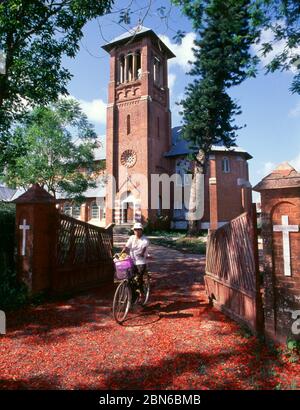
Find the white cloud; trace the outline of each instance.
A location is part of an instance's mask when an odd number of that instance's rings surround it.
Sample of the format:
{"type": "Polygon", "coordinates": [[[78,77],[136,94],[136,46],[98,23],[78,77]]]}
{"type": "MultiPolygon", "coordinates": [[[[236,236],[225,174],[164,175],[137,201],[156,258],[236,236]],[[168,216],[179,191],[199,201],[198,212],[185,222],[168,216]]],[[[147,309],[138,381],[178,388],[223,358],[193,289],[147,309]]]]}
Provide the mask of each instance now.
{"type": "Polygon", "coordinates": [[[179,124],[181,120],[181,117],[179,113],[182,109],[182,108],[181,104],[177,104],[177,102],[179,102],[184,99],[184,95],[185,94],[181,93],[176,96],[177,97],[172,98],[171,103],[172,121],[173,126],[175,126],[179,124]]]}
{"type": "Polygon", "coordinates": [[[168,85],[171,92],[172,92],[173,88],[175,84],[176,78],[176,74],[173,73],[169,73],[168,78],[168,85]]]}
{"type": "Polygon", "coordinates": [[[78,99],[79,102],[83,111],[87,116],[90,121],[93,122],[103,124],[107,123],[106,122],[106,109],[107,107],[105,102],[101,99],[95,99],[91,101],[81,100],[83,99],[78,99]]]}
{"type": "Polygon", "coordinates": [[[279,41],[272,45],[273,49],[273,50],[269,52],[266,56],[262,56],[261,48],[263,43],[269,43],[273,42],[274,38],[274,35],[271,29],[267,29],[263,31],[262,30],[261,38],[259,43],[252,46],[252,48],[256,55],[257,55],[261,58],[263,65],[265,65],[269,64],[276,55],[284,50],[285,45],[285,41],[283,40],[279,41]]]}
{"type": "MultiPolygon", "coordinates": [[[[257,174],[262,178],[270,174],[279,164],[278,162],[276,165],[276,163],[269,161],[265,163],[264,163],[262,167],[262,168],[257,171],[257,174]]],[[[299,173],[300,171],[300,152],[296,157],[287,161],[290,165],[294,167],[299,173]]],[[[285,160],[281,161],[284,162],[284,161],[285,160]]]]}
{"type": "Polygon", "coordinates": [[[258,175],[260,175],[262,178],[268,175],[276,168],[276,164],[270,161],[264,163],[262,167],[262,168],[257,171],[258,175]]]}
{"type": "Polygon", "coordinates": [[[288,116],[291,118],[296,118],[300,116],[300,102],[298,102],[295,107],[290,110],[288,116]]]}
{"type": "Polygon", "coordinates": [[[192,49],[194,45],[194,41],[196,38],[196,34],[192,32],[187,33],[183,39],[181,44],[172,43],[168,36],[162,35],[159,36],[163,42],[168,46],[171,50],[177,56],[169,61],[169,66],[177,65],[186,72],[189,68],[188,61],[193,61],[194,57],[192,49]]]}
{"type": "MultiPolygon", "coordinates": [[[[257,44],[252,45],[252,49],[255,54],[260,58],[263,65],[264,66],[268,65],[274,58],[277,55],[283,52],[287,43],[284,39],[273,43],[274,39],[274,32],[270,29],[266,29],[262,31],[260,42],[257,44]],[[263,43],[271,43],[273,49],[264,56],[263,56],[261,51],[263,43]]],[[[298,47],[293,49],[293,51],[289,51],[289,57],[296,54],[300,54],[300,47],[298,47]]],[[[292,66],[290,72],[295,73],[299,70],[297,68],[292,66]]]]}
{"type": "Polygon", "coordinates": [[[105,102],[101,99],[96,99],[89,101],[77,98],[75,96],[71,95],[67,95],[65,96],[61,96],[61,98],[72,99],[78,101],[80,105],[82,110],[87,116],[90,122],[98,123],[106,125],[106,112],[107,106],[105,102]]]}
{"type": "Polygon", "coordinates": [[[95,159],[100,160],[98,159],[103,159],[105,158],[106,144],[106,136],[104,135],[98,135],[97,138],[98,143],[98,147],[94,150],[95,159]]]}
{"type": "Polygon", "coordinates": [[[300,152],[297,157],[296,157],[290,161],[289,162],[299,173],[300,171],[300,152]]]}
{"type": "Polygon", "coordinates": [[[276,164],[272,162],[266,162],[264,165],[264,173],[267,174],[271,173],[276,167],[276,164]]]}

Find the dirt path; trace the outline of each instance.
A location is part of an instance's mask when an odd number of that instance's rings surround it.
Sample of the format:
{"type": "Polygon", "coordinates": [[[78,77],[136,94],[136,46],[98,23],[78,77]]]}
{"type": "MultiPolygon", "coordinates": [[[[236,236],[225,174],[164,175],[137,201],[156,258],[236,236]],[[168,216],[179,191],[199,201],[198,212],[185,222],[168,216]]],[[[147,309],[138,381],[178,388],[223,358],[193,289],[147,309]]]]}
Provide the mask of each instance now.
{"type": "MultiPolygon", "coordinates": [[[[149,268],[153,273],[153,288],[149,306],[145,309],[137,306],[123,326],[117,325],[111,318],[111,307],[113,289],[108,287],[78,295],[66,301],[55,302],[25,309],[7,316],[8,334],[0,337],[0,388],[51,389],[214,389],[299,388],[299,364],[288,362],[287,358],[278,357],[240,329],[238,325],[208,306],[203,284],[204,258],[153,245],[150,250],[152,257],[149,268]]],[[[115,240],[123,242],[121,236],[115,240]]]]}

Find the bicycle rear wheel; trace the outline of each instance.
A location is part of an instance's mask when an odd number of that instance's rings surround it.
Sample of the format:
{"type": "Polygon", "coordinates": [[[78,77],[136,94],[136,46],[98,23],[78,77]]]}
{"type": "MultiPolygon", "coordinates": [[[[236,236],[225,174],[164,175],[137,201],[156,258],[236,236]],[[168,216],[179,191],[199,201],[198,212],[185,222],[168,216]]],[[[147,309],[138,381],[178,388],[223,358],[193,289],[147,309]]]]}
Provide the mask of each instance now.
{"type": "Polygon", "coordinates": [[[113,316],[117,323],[122,323],[126,318],[131,305],[131,301],[132,297],[130,288],[127,280],[123,280],[118,286],[115,293],[113,303],[113,316]]]}

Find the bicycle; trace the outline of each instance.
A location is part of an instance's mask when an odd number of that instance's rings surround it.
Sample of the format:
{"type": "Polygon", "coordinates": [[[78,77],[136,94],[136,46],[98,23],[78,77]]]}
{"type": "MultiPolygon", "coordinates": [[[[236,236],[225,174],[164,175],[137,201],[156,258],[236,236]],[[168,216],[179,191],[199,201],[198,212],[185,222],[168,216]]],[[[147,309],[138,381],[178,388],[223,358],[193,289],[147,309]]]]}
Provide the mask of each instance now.
{"type": "Polygon", "coordinates": [[[128,257],[122,260],[118,259],[119,255],[114,255],[115,271],[115,281],[120,282],[115,292],[113,302],[113,316],[116,322],[120,324],[125,321],[132,304],[137,303],[143,306],[147,304],[150,294],[150,286],[151,276],[147,269],[143,276],[143,284],[142,289],[139,289],[139,278],[134,266],[132,259],[128,257]]]}

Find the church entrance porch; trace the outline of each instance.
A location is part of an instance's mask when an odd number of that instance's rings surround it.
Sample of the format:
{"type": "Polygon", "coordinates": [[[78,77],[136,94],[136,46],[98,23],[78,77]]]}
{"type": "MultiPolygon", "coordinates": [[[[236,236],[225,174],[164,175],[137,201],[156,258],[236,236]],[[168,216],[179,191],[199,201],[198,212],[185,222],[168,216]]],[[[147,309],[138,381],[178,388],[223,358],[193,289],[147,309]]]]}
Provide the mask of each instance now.
{"type": "Polygon", "coordinates": [[[141,211],[140,200],[131,193],[127,192],[122,194],[120,200],[116,201],[114,214],[115,216],[114,221],[117,225],[122,224],[132,224],[135,222],[141,222],[141,211]]]}
{"type": "Polygon", "coordinates": [[[135,216],[136,202],[137,202],[135,197],[131,194],[126,194],[125,198],[121,201],[121,224],[126,223],[131,223],[135,222],[135,216]]]}
{"type": "Polygon", "coordinates": [[[127,202],[122,204],[121,215],[121,223],[133,223],[134,221],[134,203],[127,202]]]}

